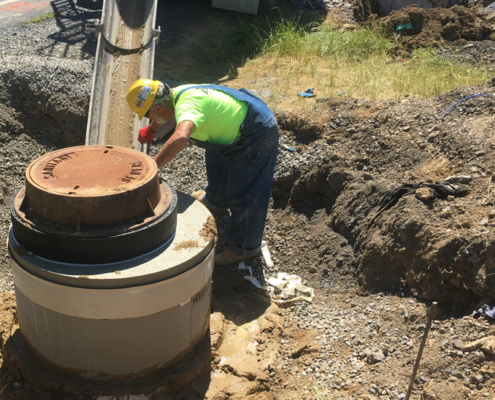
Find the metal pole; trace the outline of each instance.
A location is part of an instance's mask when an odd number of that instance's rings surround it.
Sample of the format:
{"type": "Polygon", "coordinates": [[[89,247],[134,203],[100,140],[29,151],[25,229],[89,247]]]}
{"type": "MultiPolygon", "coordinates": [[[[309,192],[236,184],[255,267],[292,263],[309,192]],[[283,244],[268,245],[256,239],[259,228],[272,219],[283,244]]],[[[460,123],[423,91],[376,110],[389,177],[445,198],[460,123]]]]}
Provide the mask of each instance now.
{"type": "Polygon", "coordinates": [[[146,142],[143,142],[141,148],[141,152],[142,152],[148,155],[149,153],[149,151],[150,143],[146,142]]]}
{"type": "Polygon", "coordinates": [[[421,358],[429,331],[430,330],[433,318],[438,315],[437,303],[433,302],[431,307],[430,307],[427,324],[426,325],[425,330],[420,346],[414,367],[410,382],[406,396],[404,400],[409,400],[412,390],[417,372],[419,368],[421,358]]]}

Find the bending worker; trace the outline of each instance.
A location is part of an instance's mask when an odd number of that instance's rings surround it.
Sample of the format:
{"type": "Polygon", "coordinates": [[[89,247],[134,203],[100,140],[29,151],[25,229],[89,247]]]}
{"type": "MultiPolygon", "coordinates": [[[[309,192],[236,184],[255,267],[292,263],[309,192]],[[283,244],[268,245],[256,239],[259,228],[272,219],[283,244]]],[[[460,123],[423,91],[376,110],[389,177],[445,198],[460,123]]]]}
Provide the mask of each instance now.
{"type": "Polygon", "coordinates": [[[215,263],[219,265],[229,265],[254,257],[259,253],[265,224],[278,148],[279,132],[275,117],[265,103],[244,89],[237,90],[217,85],[185,85],[171,88],[164,83],[154,80],[140,79],[132,84],[126,96],[127,102],[140,119],[147,117],[152,121],[147,127],[140,130],[138,139],[141,143],[153,141],[154,133],[165,123],[172,127],[176,121],[176,129],[156,156],[155,161],[159,168],[172,160],[185,146],[188,141],[205,150],[205,159],[208,184],[205,191],[194,192],[192,196],[201,202],[213,212],[231,213],[228,227],[229,249],[215,257],[215,263]]]}

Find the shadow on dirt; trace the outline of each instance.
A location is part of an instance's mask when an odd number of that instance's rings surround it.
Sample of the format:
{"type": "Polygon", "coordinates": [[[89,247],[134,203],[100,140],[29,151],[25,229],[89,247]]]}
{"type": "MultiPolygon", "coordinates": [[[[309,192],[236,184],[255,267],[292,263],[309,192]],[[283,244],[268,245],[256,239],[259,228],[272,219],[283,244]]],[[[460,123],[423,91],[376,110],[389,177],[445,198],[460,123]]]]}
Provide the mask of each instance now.
{"type": "MultiPolygon", "coordinates": [[[[173,392],[180,390],[191,380],[201,376],[195,389],[204,393],[208,390],[210,379],[208,372],[212,351],[209,331],[200,342],[185,356],[184,360],[170,369],[143,378],[122,380],[96,380],[81,378],[71,373],[61,372],[49,367],[36,358],[25,346],[18,327],[2,344],[1,351],[3,362],[0,368],[0,376],[10,378],[9,382],[2,390],[2,398],[24,400],[41,399],[63,399],[76,398],[82,400],[89,400],[97,398],[108,399],[122,396],[126,397],[130,394],[152,393],[173,392]]],[[[163,399],[158,395],[152,394],[150,399],[163,399]]]]}
{"type": "Polygon", "coordinates": [[[345,173],[332,172],[329,166],[320,169],[311,171],[303,175],[300,171],[288,177],[278,179],[274,182],[273,193],[274,203],[273,207],[279,209],[285,209],[289,204],[295,212],[303,214],[309,219],[311,219],[316,210],[324,209],[327,215],[330,214],[337,198],[344,189],[344,183],[349,175],[345,173]]]}
{"type": "MultiPolygon", "coordinates": [[[[89,94],[77,90],[78,93],[63,91],[56,93],[47,89],[43,89],[43,79],[36,67],[23,73],[16,75],[12,70],[1,72],[0,77],[9,77],[8,85],[0,86],[0,97],[4,98],[9,107],[0,107],[6,111],[2,115],[2,119],[12,124],[12,129],[2,134],[10,137],[5,137],[5,141],[13,139],[21,133],[25,133],[38,142],[50,146],[64,147],[84,144],[85,137],[86,123],[89,104],[89,94]],[[39,85],[32,84],[37,81],[39,85]]],[[[80,79],[81,71],[70,72],[70,67],[66,68],[59,66],[58,71],[54,76],[61,74],[65,76],[61,82],[80,79]]],[[[44,66],[48,72],[57,62],[52,60],[49,64],[44,66]]]]}

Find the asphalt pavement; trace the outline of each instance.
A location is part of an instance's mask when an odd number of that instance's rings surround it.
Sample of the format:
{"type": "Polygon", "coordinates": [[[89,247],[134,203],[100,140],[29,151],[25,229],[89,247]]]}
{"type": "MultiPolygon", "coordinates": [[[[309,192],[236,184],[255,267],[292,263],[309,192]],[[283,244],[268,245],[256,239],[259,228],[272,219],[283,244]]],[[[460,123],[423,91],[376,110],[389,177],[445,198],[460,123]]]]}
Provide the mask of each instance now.
{"type": "Polygon", "coordinates": [[[34,19],[40,17],[53,13],[59,14],[64,13],[66,14],[68,10],[79,11],[83,9],[88,11],[101,10],[102,0],[21,0],[0,0],[0,28],[4,28],[21,23],[25,23],[34,19]]]}
{"type": "Polygon", "coordinates": [[[54,12],[53,5],[56,1],[36,0],[25,0],[21,1],[15,0],[0,0],[0,27],[7,27],[10,25],[29,21],[29,20],[54,12]]]}

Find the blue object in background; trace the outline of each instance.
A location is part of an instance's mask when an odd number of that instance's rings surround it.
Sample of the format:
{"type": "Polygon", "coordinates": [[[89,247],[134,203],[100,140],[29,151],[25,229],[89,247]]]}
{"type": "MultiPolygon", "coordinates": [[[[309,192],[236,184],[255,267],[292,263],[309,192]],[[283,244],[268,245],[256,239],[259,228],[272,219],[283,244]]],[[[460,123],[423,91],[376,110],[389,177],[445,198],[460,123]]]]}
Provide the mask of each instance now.
{"type": "Polygon", "coordinates": [[[480,94],[476,94],[465,97],[458,101],[452,105],[444,112],[443,117],[444,118],[449,111],[455,106],[460,103],[465,101],[471,98],[479,96],[488,96],[495,97],[495,95],[494,95],[490,93],[478,93],[480,94]]]}
{"type": "Polygon", "coordinates": [[[314,88],[309,88],[304,92],[297,92],[298,95],[302,97],[313,97],[315,96],[314,92],[314,88]]]}
{"type": "Polygon", "coordinates": [[[412,22],[413,21],[408,21],[408,22],[404,24],[400,24],[396,26],[396,31],[405,30],[412,29],[410,30],[414,29],[412,22]]]}

